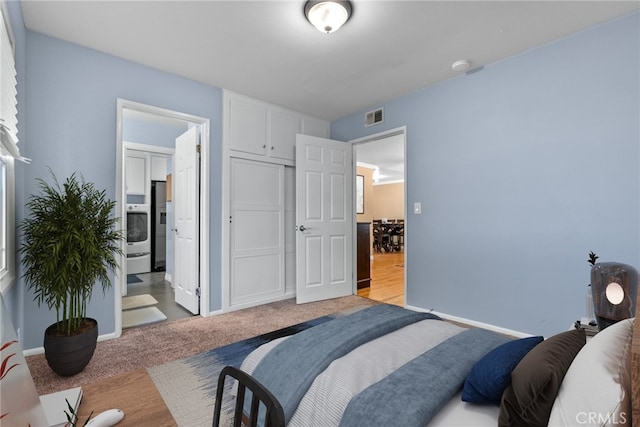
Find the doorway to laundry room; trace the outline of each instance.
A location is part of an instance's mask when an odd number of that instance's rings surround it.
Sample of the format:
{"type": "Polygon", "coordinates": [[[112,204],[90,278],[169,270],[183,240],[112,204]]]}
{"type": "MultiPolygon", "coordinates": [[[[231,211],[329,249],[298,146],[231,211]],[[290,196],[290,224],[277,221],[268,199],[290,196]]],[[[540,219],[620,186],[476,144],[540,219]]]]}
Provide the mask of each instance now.
{"type": "Polygon", "coordinates": [[[120,304],[116,304],[116,319],[120,320],[119,330],[189,317],[200,313],[199,252],[200,175],[199,168],[200,158],[194,154],[200,148],[200,138],[204,125],[179,114],[162,110],[157,114],[155,108],[124,101],[131,105],[119,106],[122,190],[120,201],[123,223],[126,230],[125,256],[121,264],[123,274],[120,281],[121,297],[120,304]]]}
{"type": "MultiPolygon", "coordinates": [[[[129,328],[167,320],[176,320],[193,314],[175,302],[175,292],[172,286],[172,268],[167,269],[167,257],[173,259],[173,254],[167,250],[173,247],[173,235],[168,226],[172,217],[172,197],[167,189],[171,189],[174,149],[169,147],[125,141],[123,145],[125,154],[126,218],[126,267],[127,273],[126,288],[122,301],[122,328],[129,328]]],[[[124,135],[128,138],[146,141],[141,135],[135,136],[132,130],[151,119],[140,115],[133,119],[130,114],[125,114],[124,135]]],[[[179,133],[186,124],[176,123],[172,125],[165,123],[167,134],[179,133]]],[[[163,139],[156,133],[152,142],[163,143],[163,139]]]]}

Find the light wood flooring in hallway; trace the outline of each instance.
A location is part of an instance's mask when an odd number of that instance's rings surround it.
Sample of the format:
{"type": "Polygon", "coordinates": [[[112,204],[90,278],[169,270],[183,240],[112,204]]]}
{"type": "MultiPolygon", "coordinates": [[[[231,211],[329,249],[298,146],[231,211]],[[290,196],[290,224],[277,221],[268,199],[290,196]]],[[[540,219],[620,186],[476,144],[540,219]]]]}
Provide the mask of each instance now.
{"type": "Polygon", "coordinates": [[[369,288],[358,289],[358,295],[360,296],[395,305],[404,306],[404,252],[380,253],[374,252],[371,264],[371,284],[369,288]]]}

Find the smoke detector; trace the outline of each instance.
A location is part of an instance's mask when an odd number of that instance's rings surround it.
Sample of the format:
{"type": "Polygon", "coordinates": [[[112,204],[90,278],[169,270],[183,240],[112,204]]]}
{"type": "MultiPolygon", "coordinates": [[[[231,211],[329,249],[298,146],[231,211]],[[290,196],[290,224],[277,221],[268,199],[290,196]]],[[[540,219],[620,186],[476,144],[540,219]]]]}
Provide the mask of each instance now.
{"type": "Polygon", "coordinates": [[[452,70],[462,72],[469,70],[471,66],[471,62],[468,60],[458,60],[452,64],[452,70]]]}

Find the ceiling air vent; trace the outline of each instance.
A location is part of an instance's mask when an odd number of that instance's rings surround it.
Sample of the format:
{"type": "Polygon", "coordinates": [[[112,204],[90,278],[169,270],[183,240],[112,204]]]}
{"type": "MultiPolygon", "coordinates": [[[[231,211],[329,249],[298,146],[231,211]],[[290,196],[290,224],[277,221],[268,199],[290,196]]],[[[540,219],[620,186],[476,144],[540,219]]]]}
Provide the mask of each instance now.
{"type": "Polygon", "coordinates": [[[382,108],[373,111],[367,112],[365,115],[365,127],[367,127],[382,123],[384,121],[384,117],[383,110],[382,108]]]}

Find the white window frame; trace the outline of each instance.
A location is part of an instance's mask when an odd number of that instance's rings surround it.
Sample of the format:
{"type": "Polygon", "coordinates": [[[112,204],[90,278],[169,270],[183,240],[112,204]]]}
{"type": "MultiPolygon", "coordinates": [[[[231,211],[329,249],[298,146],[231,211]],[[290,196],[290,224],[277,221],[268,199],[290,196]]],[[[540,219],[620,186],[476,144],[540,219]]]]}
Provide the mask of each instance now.
{"type": "Polygon", "coordinates": [[[0,292],[4,293],[7,290],[12,286],[15,280],[15,256],[16,252],[15,231],[15,176],[14,159],[11,155],[7,155],[5,148],[0,143],[0,160],[4,165],[4,177],[0,177],[0,183],[4,188],[0,188],[0,193],[3,197],[0,201],[0,217],[2,220],[0,226],[4,231],[0,236],[0,255],[3,259],[5,265],[0,265],[0,292]]]}
{"type": "Polygon", "coordinates": [[[11,89],[13,100],[8,103],[6,98],[2,99],[0,111],[0,162],[5,166],[0,168],[0,203],[0,292],[3,293],[14,284],[16,272],[15,203],[15,159],[28,162],[28,160],[21,157],[17,144],[17,133],[16,108],[17,100],[15,92],[15,77],[14,38],[5,1],[0,1],[0,37],[4,38],[0,42],[0,82],[3,86],[0,95],[6,95],[11,89]],[[13,73],[13,77],[8,78],[14,82],[8,85],[6,69],[13,73]],[[8,45],[10,50],[9,55],[2,48],[6,49],[8,45]]]}

